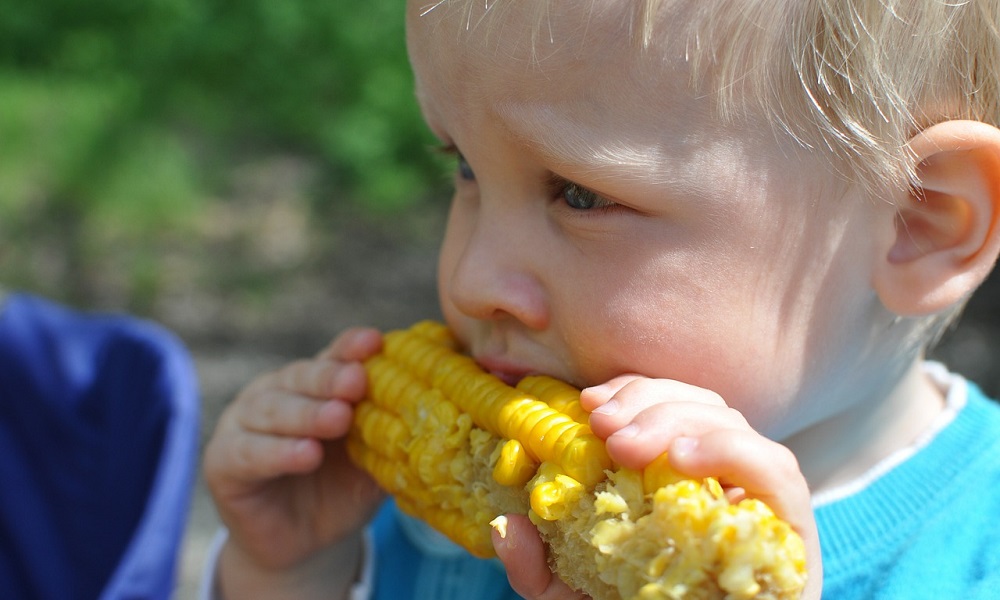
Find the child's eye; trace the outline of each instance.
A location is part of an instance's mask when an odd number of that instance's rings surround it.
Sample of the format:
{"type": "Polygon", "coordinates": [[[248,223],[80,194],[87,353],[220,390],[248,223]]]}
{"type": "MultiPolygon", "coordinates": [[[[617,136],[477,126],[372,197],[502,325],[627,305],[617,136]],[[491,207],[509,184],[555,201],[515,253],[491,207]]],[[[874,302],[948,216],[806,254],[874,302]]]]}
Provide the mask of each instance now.
{"type": "Polygon", "coordinates": [[[456,171],[459,178],[466,181],[475,181],[475,174],[470,165],[461,152],[454,144],[446,144],[437,148],[438,152],[455,157],[457,165],[456,171]]]}
{"type": "Polygon", "coordinates": [[[476,179],[475,174],[468,162],[460,152],[456,152],[457,160],[457,171],[460,178],[467,181],[473,181],[476,179]]]}
{"type": "Polygon", "coordinates": [[[577,210],[586,210],[606,208],[615,206],[615,204],[592,191],[572,182],[563,182],[560,192],[560,196],[570,208],[577,210]]]}

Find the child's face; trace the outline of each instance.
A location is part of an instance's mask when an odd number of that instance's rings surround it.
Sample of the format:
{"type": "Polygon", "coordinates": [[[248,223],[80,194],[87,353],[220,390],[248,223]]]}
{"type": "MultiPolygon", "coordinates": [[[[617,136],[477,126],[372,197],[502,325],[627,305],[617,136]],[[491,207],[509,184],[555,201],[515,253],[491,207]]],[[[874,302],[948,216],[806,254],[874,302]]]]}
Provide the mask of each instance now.
{"type": "Polygon", "coordinates": [[[714,116],[711,97],[690,90],[682,39],[672,39],[670,24],[657,31],[661,41],[644,53],[618,31],[629,3],[613,3],[591,14],[574,2],[555,1],[539,35],[531,36],[533,24],[510,14],[486,36],[465,30],[466,11],[443,7],[419,17],[425,2],[409,3],[409,41],[419,100],[431,130],[461,153],[454,198],[440,257],[439,289],[445,318],[483,365],[512,380],[528,372],[544,372],[587,386],[626,372],[675,379],[714,390],[765,434],[780,438],[834,412],[832,400],[863,378],[879,304],[868,282],[875,256],[891,227],[891,207],[860,200],[839,183],[821,157],[805,154],[759,121],[727,126],[714,116]]]}

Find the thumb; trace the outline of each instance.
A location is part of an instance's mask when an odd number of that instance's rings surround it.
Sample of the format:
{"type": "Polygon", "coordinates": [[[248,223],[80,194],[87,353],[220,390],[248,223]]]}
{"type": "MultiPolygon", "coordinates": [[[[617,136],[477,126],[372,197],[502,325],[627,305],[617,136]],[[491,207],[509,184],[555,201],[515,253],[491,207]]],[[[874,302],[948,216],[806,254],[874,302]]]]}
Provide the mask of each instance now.
{"type": "Polygon", "coordinates": [[[546,548],[536,528],[525,515],[511,514],[501,518],[506,518],[506,528],[495,526],[492,532],[492,541],[497,555],[506,567],[509,581],[513,590],[528,600],[578,600],[588,597],[573,590],[551,571],[547,561],[546,548]]]}

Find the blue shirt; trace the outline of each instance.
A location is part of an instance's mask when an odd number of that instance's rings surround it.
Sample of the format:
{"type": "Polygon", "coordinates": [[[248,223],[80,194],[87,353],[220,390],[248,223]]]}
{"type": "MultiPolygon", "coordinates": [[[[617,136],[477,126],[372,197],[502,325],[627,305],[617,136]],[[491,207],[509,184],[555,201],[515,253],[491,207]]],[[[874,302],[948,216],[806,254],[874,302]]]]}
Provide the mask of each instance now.
{"type": "Polygon", "coordinates": [[[976,387],[961,380],[956,385],[967,389],[966,403],[947,426],[909,457],[856,493],[818,507],[815,512],[819,530],[824,566],[824,598],[843,600],[861,599],[908,600],[934,599],[993,600],[1000,596],[1000,407],[976,387]]]}

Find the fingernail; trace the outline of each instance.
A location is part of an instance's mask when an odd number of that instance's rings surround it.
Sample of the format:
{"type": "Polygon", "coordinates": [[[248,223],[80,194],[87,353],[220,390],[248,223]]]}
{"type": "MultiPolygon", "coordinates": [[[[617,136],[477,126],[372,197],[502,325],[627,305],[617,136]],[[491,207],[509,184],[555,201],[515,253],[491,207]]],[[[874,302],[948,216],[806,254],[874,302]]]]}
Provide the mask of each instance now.
{"type": "Polygon", "coordinates": [[[344,409],[342,408],[343,402],[338,400],[332,399],[334,400],[326,400],[317,407],[315,421],[328,421],[337,418],[344,409]]]}
{"type": "Polygon", "coordinates": [[[292,454],[296,456],[313,453],[315,442],[311,439],[300,439],[295,441],[291,448],[292,454]]]}
{"type": "Polygon", "coordinates": [[[605,415],[612,415],[616,413],[620,410],[620,403],[616,399],[612,399],[595,409],[593,412],[594,413],[605,415]]]}
{"type": "Polygon", "coordinates": [[[693,453],[698,445],[698,441],[696,438],[686,437],[677,437],[671,444],[670,449],[670,453],[674,458],[679,458],[687,456],[693,453]]]}

